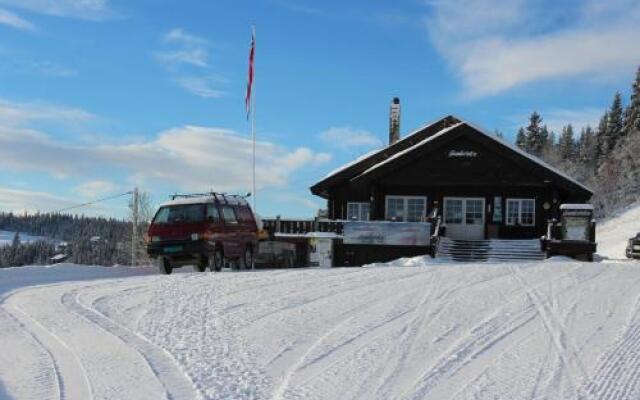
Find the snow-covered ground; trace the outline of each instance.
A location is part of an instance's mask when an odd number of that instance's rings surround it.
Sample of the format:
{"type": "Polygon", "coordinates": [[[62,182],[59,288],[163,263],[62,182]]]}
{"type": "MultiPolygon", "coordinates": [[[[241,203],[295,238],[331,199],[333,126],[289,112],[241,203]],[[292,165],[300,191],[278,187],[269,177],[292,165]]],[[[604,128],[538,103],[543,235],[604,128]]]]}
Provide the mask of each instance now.
{"type": "MultiPolygon", "coordinates": [[[[10,231],[0,230],[0,246],[6,245],[10,245],[12,242],[16,232],[10,231]]],[[[19,233],[20,243],[28,243],[37,241],[42,240],[49,240],[48,238],[40,236],[35,236],[29,235],[25,233],[19,233]]]]}
{"type": "Polygon", "coordinates": [[[596,232],[596,239],[598,243],[598,254],[611,259],[618,259],[625,258],[625,250],[628,239],[636,235],[640,230],[640,204],[634,204],[611,218],[603,221],[598,221],[596,232]]]}
{"type": "Polygon", "coordinates": [[[197,274],[187,270],[165,277],[148,268],[104,268],[62,264],[52,267],[25,267],[0,270],[0,398],[31,399],[253,399],[576,399],[640,399],[640,262],[584,263],[563,260],[524,264],[430,264],[419,258],[397,263],[414,267],[272,270],[197,274]]]}

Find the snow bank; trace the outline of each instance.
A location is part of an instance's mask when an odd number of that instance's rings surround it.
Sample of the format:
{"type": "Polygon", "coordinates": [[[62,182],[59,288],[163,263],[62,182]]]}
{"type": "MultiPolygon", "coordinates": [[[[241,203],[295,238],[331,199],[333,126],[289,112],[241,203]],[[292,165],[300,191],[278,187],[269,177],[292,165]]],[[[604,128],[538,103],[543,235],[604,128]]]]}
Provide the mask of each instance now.
{"type": "Polygon", "coordinates": [[[640,270],[633,262],[585,263],[555,258],[549,262],[451,265],[433,265],[427,256],[385,263],[386,268],[305,269],[209,273],[183,273],[164,277],[147,268],[102,268],[64,264],[52,267],[28,267],[0,270],[0,282],[11,281],[5,288],[20,289],[0,302],[0,398],[59,398],[91,398],[254,399],[453,399],[490,398],[587,399],[640,398],[640,317],[638,313],[640,270]],[[59,284],[24,288],[34,282],[59,284]],[[401,268],[414,265],[430,268],[401,268]]]}
{"type": "Polygon", "coordinates": [[[62,263],[46,266],[31,266],[0,268],[0,300],[8,293],[15,289],[32,286],[53,284],[61,282],[94,280],[104,278],[113,278],[131,276],[155,274],[157,269],[149,267],[138,267],[134,268],[122,266],[112,267],[79,265],[71,263],[62,263]]]}
{"type": "Polygon", "coordinates": [[[426,255],[424,256],[410,257],[406,257],[394,260],[389,262],[383,263],[376,263],[368,264],[361,266],[364,268],[395,267],[425,267],[429,265],[436,264],[439,262],[430,256],[426,255]]]}
{"type": "Polygon", "coordinates": [[[636,203],[615,215],[603,221],[599,221],[597,225],[596,238],[598,246],[597,253],[602,256],[612,259],[618,259],[625,258],[625,250],[628,239],[636,235],[640,230],[640,203],[636,203]]]}

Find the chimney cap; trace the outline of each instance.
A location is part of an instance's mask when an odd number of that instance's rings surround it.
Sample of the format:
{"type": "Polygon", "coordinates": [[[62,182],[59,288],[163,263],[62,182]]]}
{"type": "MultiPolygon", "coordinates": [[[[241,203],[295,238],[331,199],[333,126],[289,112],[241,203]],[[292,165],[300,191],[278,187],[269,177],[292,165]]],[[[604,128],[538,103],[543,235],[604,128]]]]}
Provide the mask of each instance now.
{"type": "Polygon", "coordinates": [[[400,104],[400,100],[399,97],[394,97],[392,102],[394,103],[392,104],[400,104]]]}

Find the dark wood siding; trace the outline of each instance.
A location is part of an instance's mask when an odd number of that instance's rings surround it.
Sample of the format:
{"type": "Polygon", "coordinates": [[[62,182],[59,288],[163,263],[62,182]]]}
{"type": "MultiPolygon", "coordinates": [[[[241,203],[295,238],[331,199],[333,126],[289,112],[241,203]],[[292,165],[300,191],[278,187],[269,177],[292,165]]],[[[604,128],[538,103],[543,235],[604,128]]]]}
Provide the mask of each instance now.
{"type": "Polygon", "coordinates": [[[485,199],[485,236],[504,238],[537,238],[545,233],[547,221],[559,215],[559,205],[563,203],[580,203],[588,201],[587,191],[577,191],[559,183],[557,174],[543,168],[532,168],[528,159],[520,160],[509,156],[505,149],[492,146],[491,139],[485,140],[480,136],[469,136],[462,132],[458,135],[452,135],[451,139],[412,154],[405,159],[392,163],[371,175],[372,179],[354,179],[332,187],[329,193],[329,217],[335,219],[346,218],[346,206],[349,201],[371,202],[371,218],[380,220],[385,218],[385,200],[387,195],[427,196],[428,202],[427,214],[437,205],[442,215],[444,197],[480,197],[485,199]],[[535,199],[535,226],[507,226],[505,222],[506,214],[506,202],[507,198],[522,198],[535,199]],[[501,223],[493,223],[494,199],[497,195],[501,198],[503,218],[501,223]],[[547,202],[549,209],[543,207],[547,202]]]}

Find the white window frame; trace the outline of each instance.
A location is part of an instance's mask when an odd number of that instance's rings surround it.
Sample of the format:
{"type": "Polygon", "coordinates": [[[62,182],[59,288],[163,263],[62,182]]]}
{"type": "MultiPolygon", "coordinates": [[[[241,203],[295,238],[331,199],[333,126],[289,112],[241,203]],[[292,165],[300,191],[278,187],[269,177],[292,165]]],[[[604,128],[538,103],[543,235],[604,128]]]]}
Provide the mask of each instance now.
{"type": "Polygon", "coordinates": [[[448,223],[446,218],[448,205],[448,200],[456,200],[462,202],[462,206],[461,210],[462,214],[462,222],[457,224],[455,223],[449,223],[452,225],[484,225],[487,223],[486,200],[484,197],[452,197],[448,196],[443,198],[443,226],[447,226],[448,223]],[[467,200],[482,201],[482,220],[481,224],[466,224],[467,200]]]}
{"type": "Polygon", "coordinates": [[[506,211],[504,215],[505,223],[508,226],[519,226],[530,227],[535,226],[536,222],[536,202],[535,198],[506,198],[506,211]],[[522,205],[523,201],[533,201],[533,214],[532,223],[522,223],[522,212],[523,208],[522,205]],[[509,219],[510,211],[510,202],[518,202],[518,212],[517,219],[516,223],[510,223],[509,219]]]}
{"type": "Polygon", "coordinates": [[[390,199],[399,199],[403,200],[403,216],[402,221],[395,220],[401,222],[407,222],[408,200],[411,199],[420,199],[424,200],[424,206],[421,217],[421,222],[425,221],[426,219],[428,204],[428,200],[427,196],[414,196],[392,195],[386,195],[385,198],[385,220],[391,220],[389,216],[389,210],[388,205],[390,199]]]}
{"type": "Polygon", "coordinates": [[[370,220],[371,207],[369,202],[347,202],[347,208],[346,219],[349,220],[366,221],[370,220]],[[358,218],[354,219],[349,218],[349,209],[351,205],[353,205],[357,206],[358,211],[357,212],[357,217],[358,218]],[[368,209],[368,211],[366,215],[366,219],[362,219],[360,218],[362,214],[362,205],[366,205],[368,209]]]}

